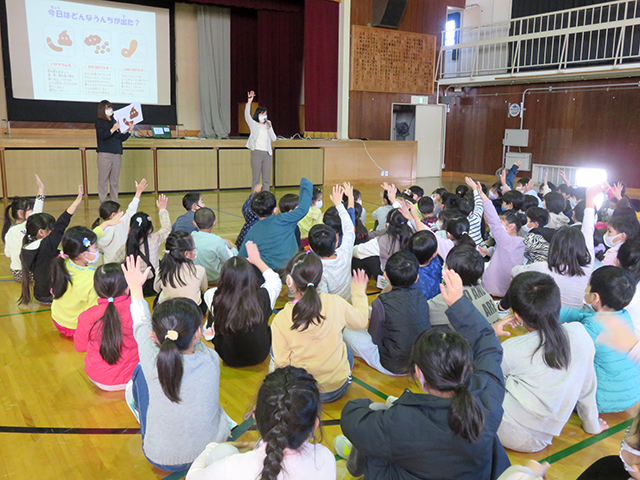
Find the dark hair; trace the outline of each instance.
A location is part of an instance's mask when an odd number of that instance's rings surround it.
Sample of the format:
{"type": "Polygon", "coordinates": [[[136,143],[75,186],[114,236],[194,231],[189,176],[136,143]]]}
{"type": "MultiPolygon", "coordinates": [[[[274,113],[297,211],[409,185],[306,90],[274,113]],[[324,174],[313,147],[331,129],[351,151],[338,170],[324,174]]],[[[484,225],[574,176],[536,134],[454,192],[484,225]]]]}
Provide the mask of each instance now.
{"type": "Polygon", "coordinates": [[[490,188],[490,190],[495,190],[499,197],[503,196],[502,195],[502,191],[501,189],[502,185],[501,181],[496,181],[490,188]]]}
{"type": "Polygon", "coordinates": [[[185,253],[195,250],[195,244],[193,238],[189,233],[182,231],[177,231],[172,233],[167,237],[166,246],[167,251],[160,262],[159,267],[160,282],[164,285],[168,284],[173,288],[183,287],[188,284],[182,277],[182,270],[185,266],[190,275],[196,275],[196,269],[193,260],[186,257],[185,253]]]}
{"type": "Polygon", "coordinates": [[[218,282],[218,287],[213,297],[211,308],[214,330],[217,335],[226,336],[250,332],[256,329],[263,321],[263,312],[258,297],[258,291],[260,287],[260,282],[254,267],[246,258],[235,256],[229,259],[223,264],[218,282]]]}
{"type": "Polygon", "coordinates": [[[576,200],[579,201],[586,200],[586,187],[576,187],[572,189],[571,195],[576,197],[576,200]]]}
{"type": "Polygon", "coordinates": [[[526,211],[526,216],[533,222],[538,223],[538,227],[543,227],[547,225],[549,218],[549,213],[546,209],[536,206],[532,206],[534,207],[529,207],[526,211]]]}
{"type": "Polygon", "coordinates": [[[481,254],[475,248],[463,243],[452,248],[447,255],[446,262],[447,268],[456,272],[461,278],[464,286],[475,286],[484,273],[484,260],[481,254]]]}
{"type": "Polygon", "coordinates": [[[593,271],[589,284],[590,286],[590,292],[599,294],[602,305],[617,311],[624,309],[631,301],[635,295],[636,287],[636,280],[628,271],[622,268],[613,266],[604,266],[593,271]]]}
{"type": "Polygon", "coordinates": [[[386,205],[392,205],[392,204],[389,198],[387,190],[383,190],[382,198],[386,203],[386,205]]]}
{"type": "Polygon", "coordinates": [[[304,331],[311,325],[319,324],[325,317],[321,313],[322,304],[317,289],[322,278],[323,266],[319,257],[312,252],[308,253],[304,252],[296,255],[289,262],[287,269],[297,290],[303,294],[302,298],[294,305],[292,313],[292,323],[291,330],[295,330],[304,331]]]}
{"type": "Polygon", "coordinates": [[[408,251],[412,253],[417,259],[420,265],[424,265],[432,259],[437,250],[437,240],[434,234],[428,230],[423,230],[413,234],[409,240],[408,247],[408,251]]]}
{"type": "Polygon", "coordinates": [[[581,201],[574,207],[573,212],[576,222],[580,222],[582,223],[584,219],[584,215],[586,206],[586,202],[585,201],[581,201]]]}
{"type": "MultiPolygon", "coordinates": [[[[90,246],[97,242],[97,237],[95,233],[87,228],[82,226],[75,226],[66,230],[62,240],[62,250],[65,256],[72,260],[76,259],[90,248],[90,246]]],[[[66,268],[66,259],[59,256],[52,261],[51,270],[53,299],[60,299],[66,292],[68,288],[68,284],[72,282],[72,278],[66,268]]]]}
{"type": "Polygon", "coordinates": [[[320,416],[321,408],[320,394],[316,381],[305,369],[288,366],[276,370],[266,376],[258,392],[255,413],[255,420],[262,439],[266,446],[263,467],[259,480],[276,480],[283,468],[284,449],[296,450],[302,446],[312,434],[317,420],[320,416]]]}
{"type": "Polygon", "coordinates": [[[523,225],[526,225],[527,221],[526,219],[526,215],[522,213],[518,210],[506,210],[501,213],[500,216],[502,218],[508,223],[506,224],[512,224],[516,226],[516,232],[519,232],[523,225]]]}
{"type": "Polygon", "coordinates": [[[557,193],[563,194],[563,193],[568,195],[571,196],[573,188],[567,184],[563,184],[565,183],[558,185],[557,189],[557,193]]]}
{"type": "Polygon", "coordinates": [[[353,190],[354,200],[357,200],[362,198],[362,196],[361,192],[357,189],[354,188],[353,190]]]}
{"type": "Polygon", "coordinates": [[[254,195],[251,201],[251,210],[260,218],[265,218],[273,214],[273,212],[276,207],[276,198],[274,194],[268,191],[261,191],[254,195]]]}
{"type": "Polygon", "coordinates": [[[470,237],[469,232],[470,227],[468,219],[464,217],[456,217],[449,220],[446,225],[446,232],[451,235],[452,238],[456,245],[466,244],[475,248],[476,245],[474,240],[470,237]]]}
{"type": "Polygon", "coordinates": [[[523,200],[522,211],[526,212],[529,208],[533,207],[537,207],[539,204],[538,199],[536,196],[530,195],[524,195],[523,200]]]}
{"type": "Polygon", "coordinates": [[[463,184],[456,186],[455,193],[460,197],[464,197],[469,190],[469,187],[466,185],[461,185],[463,184]]]}
{"type": "Polygon", "coordinates": [[[442,221],[442,229],[445,230],[449,221],[455,218],[465,218],[460,211],[456,209],[445,209],[440,211],[438,215],[438,219],[442,221]]]}
{"type": "Polygon", "coordinates": [[[254,121],[259,122],[259,115],[263,113],[267,112],[267,108],[263,106],[258,106],[255,111],[253,117],[252,117],[254,121]]]}
{"type": "Polygon", "coordinates": [[[573,227],[563,226],[557,230],[550,243],[547,263],[550,270],[561,275],[572,276],[584,276],[585,274],[582,268],[588,265],[591,261],[591,257],[581,230],[573,227]]]}
{"type": "Polygon", "coordinates": [[[412,236],[413,232],[409,226],[407,220],[398,209],[394,209],[389,212],[387,219],[388,226],[385,235],[389,236],[391,240],[390,247],[390,251],[406,250],[409,240],[412,236]]]}
{"type": "Polygon", "coordinates": [[[454,433],[471,442],[477,442],[484,428],[484,412],[478,401],[468,390],[470,378],[474,368],[472,349],[464,338],[456,332],[446,332],[434,329],[429,329],[422,333],[415,342],[411,354],[411,363],[419,368],[423,375],[426,386],[442,392],[452,392],[454,396],[448,414],[448,426],[454,433]]]}
{"type": "Polygon", "coordinates": [[[118,203],[113,201],[107,200],[109,201],[102,202],[99,208],[99,216],[93,223],[91,228],[93,229],[100,225],[101,222],[109,220],[111,216],[119,211],[122,206],[118,203]]]}
{"type": "Polygon", "coordinates": [[[630,207],[634,209],[634,211],[639,212],[640,212],[640,199],[629,199],[630,207]]]}
{"type": "Polygon", "coordinates": [[[183,365],[180,353],[188,349],[197,330],[203,325],[203,313],[193,300],[182,297],[178,297],[159,303],[154,309],[152,317],[152,327],[160,346],[156,361],[158,379],[165,396],[171,401],[178,404],[181,400],[180,391],[183,373],[183,365]],[[169,331],[177,333],[177,340],[171,340],[168,335],[169,331]]]}
{"type": "Polygon", "coordinates": [[[323,216],[323,223],[326,225],[331,227],[339,236],[343,236],[342,224],[336,207],[331,205],[325,212],[323,216]]]}
{"type": "Polygon", "coordinates": [[[312,227],[309,232],[308,239],[310,248],[319,256],[323,258],[329,257],[335,253],[337,239],[335,230],[330,226],[323,224],[317,224],[312,227]]]}
{"type": "Polygon", "coordinates": [[[433,213],[435,207],[433,199],[431,197],[427,196],[428,197],[422,197],[418,202],[418,208],[421,214],[423,215],[427,215],[433,213]]]}
{"type": "Polygon", "coordinates": [[[385,272],[392,286],[397,287],[410,287],[416,282],[418,275],[420,265],[415,255],[408,251],[398,251],[390,256],[386,263],[385,272]]]}
{"type": "Polygon", "coordinates": [[[517,183],[521,186],[525,186],[529,183],[531,179],[529,178],[524,177],[519,179],[518,179],[517,183]]]}
{"type": "Polygon", "coordinates": [[[51,215],[47,213],[40,213],[38,214],[33,214],[26,220],[26,232],[23,240],[20,258],[22,266],[21,295],[18,302],[25,305],[31,302],[30,277],[30,270],[24,255],[24,247],[29,244],[37,240],[37,235],[40,230],[51,230],[55,222],[55,218],[51,215]]]}
{"type": "Polygon", "coordinates": [[[201,192],[189,192],[183,196],[182,200],[182,204],[186,211],[190,211],[194,205],[198,203],[202,197],[201,192]]]}
{"type": "Polygon", "coordinates": [[[102,100],[98,105],[97,114],[98,118],[99,118],[107,120],[111,120],[111,118],[107,117],[105,111],[108,107],[112,109],[113,109],[112,103],[107,100],[102,100]]]}
{"type": "Polygon", "coordinates": [[[299,201],[299,197],[297,194],[293,194],[289,193],[291,194],[286,194],[281,197],[278,205],[280,213],[286,213],[293,210],[298,206],[299,201]]]}
{"type": "Polygon", "coordinates": [[[462,198],[461,196],[456,202],[456,208],[461,212],[463,216],[468,217],[468,215],[472,213],[474,209],[474,205],[466,198],[462,198]]]}
{"type": "Polygon", "coordinates": [[[620,247],[618,251],[617,258],[620,265],[623,268],[633,275],[637,282],[640,282],[640,238],[633,238],[625,241],[620,247]]]}
{"type": "Polygon", "coordinates": [[[422,198],[424,195],[424,190],[422,187],[415,185],[414,185],[408,188],[408,190],[413,194],[416,195],[420,198],[422,198]]]}
{"type": "Polygon", "coordinates": [[[445,192],[441,197],[441,201],[443,205],[444,209],[449,209],[456,208],[456,203],[459,197],[459,196],[454,193],[445,192]]]}
{"type": "MultiPolygon", "coordinates": [[[[91,340],[93,330],[97,325],[101,324],[101,342],[99,352],[103,360],[110,365],[115,365],[121,357],[122,344],[123,338],[121,319],[114,303],[108,302],[105,310],[103,316],[94,323],[89,333],[89,337],[91,340]]],[[[97,268],[94,277],[94,288],[98,296],[104,299],[115,298],[124,295],[128,287],[121,265],[116,263],[108,263],[97,268]]]]}
{"type": "Polygon", "coordinates": [[[354,205],[355,216],[356,220],[355,229],[356,243],[362,243],[368,239],[368,230],[364,225],[361,220],[362,212],[362,206],[357,202],[355,202],[354,205]]]}
{"type": "Polygon", "coordinates": [[[555,192],[550,192],[545,195],[544,198],[546,209],[553,213],[558,214],[564,211],[566,207],[566,200],[561,193],[555,192]]]}
{"type": "Polygon", "coordinates": [[[560,289],[552,277],[543,273],[531,271],[519,274],[513,279],[507,293],[507,297],[514,312],[531,328],[539,331],[540,340],[534,354],[542,348],[545,365],[555,369],[567,369],[571,360],[570,342],[566,333],[559,323],[560,310],[562,305],[560,289]]]}
{"type": "MultiPolygon", "coordinates": [[[[312,191],[312,202],[317,200],[323,193],[321,189],[316,187],[314,187],[312,191]]],[[[282,202],[282,199],[281,200],[282,202]]]]}
{"type": "Polygon", "coordinates": [[[518,211],[522,209],[524,201],[524,195],[520,192],[516,190],[510,190],[505,193],[501,197],[503,202],[507,204],[512,204],[513,210],[518,211]]]}
{"type": "Polygon", "coordinates": [[[443,195],[449,192],[443,187],[439,187],[432,192],[432,194],[437,195],[438,195],[442,198],[443,195]]]}
{"type": "Polygon", "coordinates": [[[32,199],[20,197],[14,197],[11,203],[5,208],[3,229],[2,230],[2,239],[4,243],[9,228],[14,225],[14,221],[18,219],[18,215],[20,211],[26,212],[33,209],[34,203],[32,199]]]}
{"type": "Polygon", "coordinates": [[[213,210],[207,207],[202,207],[197,210],[194,214],[194,221],[200,230],[212,228],[215,222],[216,218],[215,214],[213,210]]]}
{"type": "MultiPolygon", "coordinates": [[[[551,192],[556,192],[558,189],[554,183],[549,181],[547,182],[547,186],[551,192]]],[[[539,189],[539,192],[541,192],[543,187],[545,186],[542,183],[539,189]]]]}
{"type": "Polygon", "coordinates": [[[626,208],[624,212],[618,212],[618,210],[623,210],[623,208],[621,207],[616,209],[616,210],[608,222],[608,226],[616,230],[619,234],[623,233],[626,235],[626,239],[636,238],[640,231],[640,224],[634,210],[631,208],[626,208]]]}
{"type": "MultiPolygon", "coordinates": [[[[148,236],[153,230],[153,224],[150,216],[142,212],[138,212],[133,215],[130,221],[130,229],[127,237],[126,246],[126,255],[128,256],[132,255],[136,258],[141,255],[141,245],[147,241],[148,236]]],[[[148,257],[150,254],[147,250],[144,254],[148,257]]]]}

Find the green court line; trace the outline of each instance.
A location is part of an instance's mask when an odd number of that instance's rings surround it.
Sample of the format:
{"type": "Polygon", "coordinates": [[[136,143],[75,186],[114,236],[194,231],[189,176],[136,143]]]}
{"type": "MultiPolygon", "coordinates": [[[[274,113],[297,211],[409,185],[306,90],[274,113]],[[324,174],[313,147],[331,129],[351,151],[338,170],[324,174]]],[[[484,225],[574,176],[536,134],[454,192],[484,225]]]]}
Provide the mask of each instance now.
{"type": "Polygon", "coordinates": [[[368,390],[381,398],[386,401],[387,397],[389,396],[385,394],[374,387],[357,378],[352,376],[352,378],[353,382],[368,390]]]}
{"type": "Polygon", "coordinates": [[[33,311],[28,311],[20,312],[5,314],[0,315],[0,317],[4,317],[21,315],[25,315],[37,313],[46,312],[51,311],[50,307],[49,309],[45,309],[33,311]]]}
{"type": "Polygon", "coordinates": [[[547,461],[551,464],[555,463],[567,457],[599,442],[629,427],[634,419],[630,419],[626,421],[609,428],[601,433],[588,438],[564,449],[541,460],[540,463],[547,461]]]}

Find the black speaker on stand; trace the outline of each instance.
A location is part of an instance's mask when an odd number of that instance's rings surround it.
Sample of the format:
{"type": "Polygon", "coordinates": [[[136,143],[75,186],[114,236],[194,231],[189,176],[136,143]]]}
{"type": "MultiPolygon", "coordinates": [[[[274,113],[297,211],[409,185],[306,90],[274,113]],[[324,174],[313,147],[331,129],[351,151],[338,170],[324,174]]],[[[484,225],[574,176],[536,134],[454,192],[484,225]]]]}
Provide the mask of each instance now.
{"type": "Polygon", "coordinates": [[[408,0],[372,0],[372,26],[397,29],[402,19],[407,6],[408,0]]]}

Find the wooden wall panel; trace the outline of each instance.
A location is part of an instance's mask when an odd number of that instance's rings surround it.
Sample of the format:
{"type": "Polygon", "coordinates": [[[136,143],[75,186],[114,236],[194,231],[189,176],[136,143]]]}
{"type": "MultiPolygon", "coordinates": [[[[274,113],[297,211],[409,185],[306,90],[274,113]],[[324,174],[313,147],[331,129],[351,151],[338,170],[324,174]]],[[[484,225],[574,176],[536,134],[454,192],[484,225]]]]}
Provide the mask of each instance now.
{"type": "Polygon", "coordinates": [[[324,169],[324,153],[323,149],[286,149],[280,148],[275,150],[274,158],[275,178],[275,183],[278,187],[287,186],[295,186],[299,185],[301,177],[306,177],[315,185],[323,185],[324,169]]]}
{"type": "MultiPolygon", "coordinates": [[[[384,94],[367,92],[350,91],[349,110],[349,138],[366,138],[372,140],[390,140],[392,103],[409,103],[411,96],[406,94],[388,93],[384,94]]],[[[406,10],[398,30],[408,32],[437,35],[436,48],[439,48],[440,33],[444,28],[447,12],[447,6],[464,8],[466,0],[408,0],[406,10]]],[[[351,0],[351,25],[370,26],[372,19],[372,0],[351,0]]]]}
{"type": "MultiPolygon", "coordinates": [[[[125,148],[123,151],[121,169],[119,180],[119,194],[128,194],[135,193],[135,181],[139,181],[144,177],[148,183],[147,192],[153,192],[155,188],[153,162],[153,152],[149,149],[135,149],[125,148]]],[[[98,175],[96,159],[97,155],[95,150],[86,150],[88,194],[98,194],[98,175]]]]}
{"type": "Polygon", "coordinates": [[[77,149],[73,150],[64,150],[6,150],[4,155],[7,179],[7,193],[9,197],[18,196],[26,196],[33,197],[37,191],[34,175],[38,173],[45,185],[45,194],[50,196],[65,195],[77,195],[78,187],[82,182],[81,152],[77,149]]]}
{"type": "MultiPolygon", "coordinates": [[[[240,149],[220,149],[218,156],[220,177],[219,182],[220,189],[245,188],[250,188],[252,181],[252,174],[250,160],[251,151],[245,148],[240,149]]],[[[271,178],[271,185],[274,186],[274,173],[272,167],[271,178]]]]}
{"type": "Polygon", "coordinates": [[[158,191],[167,191],[209,190],[218,188],[218,177],[217,150],[213,149],[157,149],[158,178],[158,191]]]}
{"type": "MultiPolygon", "coordinates": [[[[630,187],[640,187],[640,118],[637,114],[640,109],[640,88],[627,89],[603,88],[578,90],[561,90],[563,85],[579,85],[585,87],[606,84],[633,83],[629,78],[607,81],[577,82],[562,84],[548,84],[561,89],[557,93],[533,92],[527,95],[525,103],[524,128],[530,130],[529,147],[522,148],[522,152],[531,152],[533,163],[602,167],[607,169],[610,180],[622,180],[630,187]]],[[[507,118],[508,103],[520,102],[525,88],[549,86],[544,84],[469,88],[454,97],[447,119],[445,160],[446,170],[488,174],[493,173],[501,165],[502,139],[506,128],[520,129],[520,118],[507,118]]]]}

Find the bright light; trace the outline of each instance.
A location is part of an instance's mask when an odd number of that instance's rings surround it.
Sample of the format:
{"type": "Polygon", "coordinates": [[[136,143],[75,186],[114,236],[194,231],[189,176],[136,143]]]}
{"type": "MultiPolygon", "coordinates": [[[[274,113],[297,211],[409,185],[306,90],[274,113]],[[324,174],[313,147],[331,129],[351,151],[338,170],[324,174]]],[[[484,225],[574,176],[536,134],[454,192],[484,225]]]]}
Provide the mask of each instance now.
{"type": "Polygon", "coordinates": [[[455,45],[455,37],[456,23],[454,20],[450,20],[446,22],[445,27],[445,46],[450,46],[455,45]]]}
{"type": "Polygon", "coordinates": [[[579,168],[576,173],[576,180],[575,184],[579,187],[589,187],[597,184],[602,183],[607,181],[607,174],[606,170],[602,169],[594,168],[579,168]]]}

